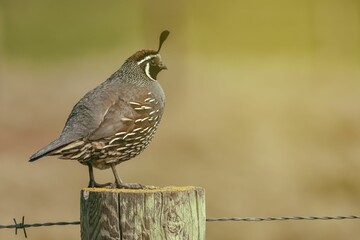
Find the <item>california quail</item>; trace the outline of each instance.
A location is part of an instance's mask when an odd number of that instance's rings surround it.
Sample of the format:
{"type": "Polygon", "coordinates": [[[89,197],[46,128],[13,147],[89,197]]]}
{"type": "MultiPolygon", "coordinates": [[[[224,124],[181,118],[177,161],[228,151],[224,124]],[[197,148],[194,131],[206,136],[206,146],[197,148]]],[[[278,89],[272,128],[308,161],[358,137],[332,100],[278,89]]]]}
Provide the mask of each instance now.
{"type": "Polygon", "coordinates": [[[115,183],[117,188],[130,187],[138,187],[142,185],[131,185],[123,183],[117,174],[115,166],[134,157],[144,150],[152,138],[162,117],[165,100],[165,95],[160,85],[156,80],[158,73],[162,70],[167,68],[163,63],[159,52],[163,43],[169,35],[169,31],[163,31],[160,36],[159,47],[157,51],[151,50],[140,50],[127,59],[121,67],[104,82],[86,94],[73,108],[67,120],[60,137],[31,156],[29,161],[34,161],[44,156],[55,155],[62,159],[78,160],[80,163],[88,166],[90,180],[89,187],[101,187],[105,185],[96,183],[93,174],[93,167],[100,169],[106,169],[111,167],[115,178],[115,183]]]}

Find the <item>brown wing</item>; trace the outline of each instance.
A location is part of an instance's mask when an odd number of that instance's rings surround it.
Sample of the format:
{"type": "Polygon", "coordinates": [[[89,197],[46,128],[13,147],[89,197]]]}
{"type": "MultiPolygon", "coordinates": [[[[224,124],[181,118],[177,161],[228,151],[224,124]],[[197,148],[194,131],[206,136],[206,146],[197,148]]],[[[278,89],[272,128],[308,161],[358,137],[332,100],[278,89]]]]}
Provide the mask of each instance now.
{"type": "Polygon", "coordinates": [[[97,129],[94,130],[88,137],[89,140],[95,140],[112,136],[119,132],[127,132],[132,129],[133,121],[130,120],[134,118],[134,110],[127,104],[120,99],[114,102],[111,105],[104,114],[103,119],[97,129]]]}
{"type": "Polygon", "coordinates": [[[147,97],[141,101],[135,102],[129,102],[125,103],[122,99],[120,99],[112,104],[107,110],[104,114],[103,120],[101,122],[98,128],[93,131],[88,137],[89,141],[110,137],[120,133],[127,133],[134,134],[138,131],[151,128],[158,124],[159,118],[161,114],[158,106],[156,101],[151,101],[152,98],[147,97]]]}

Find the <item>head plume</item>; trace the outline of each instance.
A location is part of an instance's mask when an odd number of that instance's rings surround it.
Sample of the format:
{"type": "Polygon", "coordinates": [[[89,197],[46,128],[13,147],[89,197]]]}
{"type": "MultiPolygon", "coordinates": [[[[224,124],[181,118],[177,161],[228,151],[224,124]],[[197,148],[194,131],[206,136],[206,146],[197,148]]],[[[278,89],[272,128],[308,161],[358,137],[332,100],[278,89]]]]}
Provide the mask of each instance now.
{"type": "Polygon", "coordinates": [[[159,40],[159,46],[157,52],[158,54],[164,42],[167,38],[170,32],[168,30],[164,30],[161,34],[159,40]]]}

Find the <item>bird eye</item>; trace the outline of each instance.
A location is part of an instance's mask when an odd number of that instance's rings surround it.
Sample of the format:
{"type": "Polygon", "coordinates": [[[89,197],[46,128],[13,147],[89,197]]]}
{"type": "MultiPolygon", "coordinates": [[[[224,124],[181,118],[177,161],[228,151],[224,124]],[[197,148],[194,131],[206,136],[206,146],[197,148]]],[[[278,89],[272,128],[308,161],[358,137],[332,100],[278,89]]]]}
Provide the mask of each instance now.
{"type": "Polygon", "coordinates": [[[154,66],[156,65],[156,63],[155,59],[152,59],[150,62],[151,65],[154,66]]]}

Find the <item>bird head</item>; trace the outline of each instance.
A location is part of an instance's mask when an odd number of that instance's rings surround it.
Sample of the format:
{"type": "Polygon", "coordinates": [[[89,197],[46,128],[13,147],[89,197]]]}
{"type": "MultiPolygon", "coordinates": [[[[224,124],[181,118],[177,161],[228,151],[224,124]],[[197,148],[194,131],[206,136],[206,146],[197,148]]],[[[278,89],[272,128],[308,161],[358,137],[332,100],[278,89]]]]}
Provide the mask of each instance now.
{"type": "Polygon", "coordinates": [[[148,49],[138,51],[129,58],[130,59],[135,62],[136,62],[137,65],[147,77],[151,80],[155,81],[159,72],[167,68],[165,64],[162,61],[160,53],[159,53],[163,43],[169,35],[169,31],[166,30],[161,33],[159,41],[159,46],[157,51],[153,50],[146,50],[148,49]]]}

